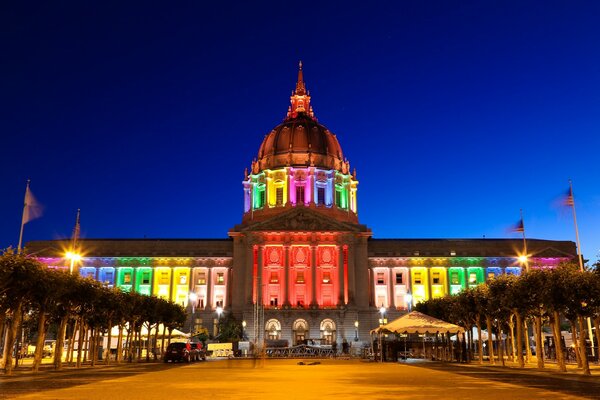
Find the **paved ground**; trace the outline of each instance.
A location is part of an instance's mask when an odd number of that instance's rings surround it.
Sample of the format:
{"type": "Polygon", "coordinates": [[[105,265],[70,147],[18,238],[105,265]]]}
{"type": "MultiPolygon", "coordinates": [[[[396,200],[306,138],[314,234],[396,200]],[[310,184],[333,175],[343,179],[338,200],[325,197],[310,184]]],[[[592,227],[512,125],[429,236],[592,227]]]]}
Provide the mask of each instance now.
{"type": "MultiPolygon", "coordinates": [[[[18,373],[13,377],[0,377],[0,398],[47,399],[155,399],[176,398],[209,399],[320,399],[331,396],[341,399],[404,399],[453,398],[468,399],[545,399],[600,398],[600,376],[585,377],[574,373],[564,374],[507,368],[422,362],[401,364],[335,360],[321,360],[318,365],[298,365],[299,360],[267,360],[263,362],[250,360],[219,360],[188,365],[136,364],[95,369],[69,370],[61,372],[43,372],[37,375],[18,373]]],[[[315,360],[304,360],[306,364],[315,360]]]]}

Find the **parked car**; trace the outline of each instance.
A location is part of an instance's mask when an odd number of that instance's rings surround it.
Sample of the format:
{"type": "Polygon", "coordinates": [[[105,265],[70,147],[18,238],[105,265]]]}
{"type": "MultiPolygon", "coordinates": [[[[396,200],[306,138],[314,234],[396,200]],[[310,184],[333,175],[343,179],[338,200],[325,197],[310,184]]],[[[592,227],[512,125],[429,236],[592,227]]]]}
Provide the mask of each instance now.
{"type": "Polygon", "coordinates": [[[189,362],[202,360],[206,360],[206,352],[201,342],[172,342],[167,348],[163,359],[165,363],[170,361],[174,362],[178,361],[183,362],[189,362]]]}
{"type": "Polygon", "coordinates": [[[191,346],[189,343],[181,342],[175,342],[169,344],[164,354],[164,358],[163,359],[165,363],[170,361],[175,362],[191,362],[193,357],[191,353],[191,346]]]}

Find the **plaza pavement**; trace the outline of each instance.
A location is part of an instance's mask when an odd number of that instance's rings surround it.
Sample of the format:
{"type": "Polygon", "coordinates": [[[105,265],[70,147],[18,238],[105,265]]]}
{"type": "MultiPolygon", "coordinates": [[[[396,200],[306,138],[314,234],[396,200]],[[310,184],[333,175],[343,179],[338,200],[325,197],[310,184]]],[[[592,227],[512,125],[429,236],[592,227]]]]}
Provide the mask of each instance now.
{"type": "Polygon", "coordinates": [[[456,399],[557,399],[600,398],[600,371],[594,371],[598,376],[586,377],[573,371],[565,374],[551,371],[538,371],[532,368],[522,369],[456,364],[446,364],[423,361],[403,363],[382,363],[327,359],[320,360],[213,360],[192,364],[178,364],[144,363],[95,368],[69,369],[59,372],[47,370],[37,374],[18,372],[12,377],[0,376],[0,398],[5,399],[145,399],[245,399],[322,399],[330,396],[339,399],[429,399],[433,398],[456,399]],[[302,361],[306,365],[297,365],[302,361]],[[320,364],[307,365],[313,362],[320,364]]]}

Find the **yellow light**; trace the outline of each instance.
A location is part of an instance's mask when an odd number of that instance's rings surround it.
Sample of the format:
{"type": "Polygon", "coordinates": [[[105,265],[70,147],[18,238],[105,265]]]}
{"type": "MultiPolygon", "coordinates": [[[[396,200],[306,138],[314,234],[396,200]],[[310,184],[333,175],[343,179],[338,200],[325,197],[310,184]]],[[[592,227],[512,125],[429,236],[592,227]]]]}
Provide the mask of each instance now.
{"type": "Polygon", "coordinates": [[[70,251],[65,254],[65,257],[73,261],[80,261],[81,259],[81,255],[76,253],[70,252],[70,251]]]}
{"type": "Polygon", "coordinates": [[[528,257],[526,255],[522,255],[518,257],[519,262],[522,263],[526,263],[528,259],[528,257]]]}

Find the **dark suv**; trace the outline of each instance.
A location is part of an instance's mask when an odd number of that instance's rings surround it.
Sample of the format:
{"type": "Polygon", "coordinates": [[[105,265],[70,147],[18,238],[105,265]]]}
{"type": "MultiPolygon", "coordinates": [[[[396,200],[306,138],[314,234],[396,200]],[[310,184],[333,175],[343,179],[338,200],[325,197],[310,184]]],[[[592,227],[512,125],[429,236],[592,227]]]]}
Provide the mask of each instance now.
{"type": "Polygon", "coordinates": [[[206,352],[201,342],[192,342],[188,343],[182,342],[175,342],[170,344],[169,344],[164,355],[164,362],[174,361],[172,362],[181,361],[189,362],[193,361],[206,360],[206,352]]]}
{"type": "Polygon", "coordinates": [[[169,344],[164,354],[164,361],[165,363],[170,361],[174,362],[179,361],[184,362],[182,361],[189,362],[196,357],[192,353],[190,344],[183,342],[175,342],[169,344]]]}

